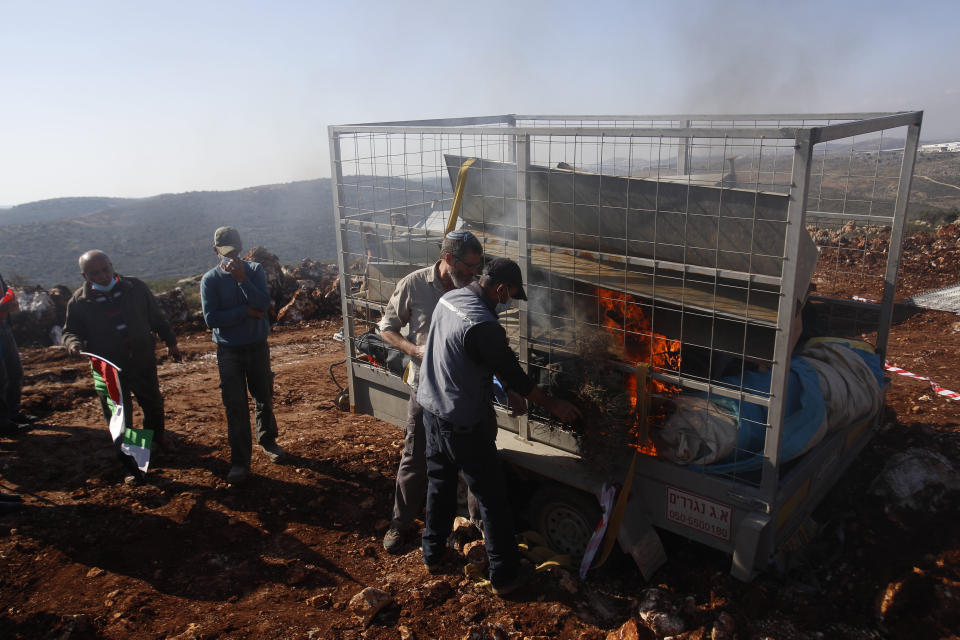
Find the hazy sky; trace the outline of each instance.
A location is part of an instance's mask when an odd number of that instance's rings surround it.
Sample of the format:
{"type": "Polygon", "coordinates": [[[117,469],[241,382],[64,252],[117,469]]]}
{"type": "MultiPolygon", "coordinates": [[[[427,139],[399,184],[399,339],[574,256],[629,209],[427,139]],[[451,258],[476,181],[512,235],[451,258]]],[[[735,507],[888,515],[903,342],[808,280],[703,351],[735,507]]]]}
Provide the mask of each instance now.
{"type": "Polygon", "coordinates": [[[923,138],[960,137],[960,1],[866,1],[623,1],[591,0],[355,1],[70,1],[0,0],[0,206],[62,196],[142,196],[192,190],[219,190],[329,176],[327,125],[355,122],[511,113],[634,114],[925,110],[923,138]]]}

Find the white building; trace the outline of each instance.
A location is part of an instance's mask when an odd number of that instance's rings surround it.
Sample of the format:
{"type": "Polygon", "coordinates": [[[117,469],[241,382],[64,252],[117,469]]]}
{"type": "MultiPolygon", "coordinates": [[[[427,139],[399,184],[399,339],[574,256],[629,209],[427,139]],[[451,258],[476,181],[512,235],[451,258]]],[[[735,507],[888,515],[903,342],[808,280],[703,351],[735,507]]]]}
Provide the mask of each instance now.
{"type": "Polygon", "coordinates": [[[960,141],[953,142],[945,142],[930,144],[920,145],[920,153],[928,154],[931,153],[949,153],[960,152],[960,141]]]}

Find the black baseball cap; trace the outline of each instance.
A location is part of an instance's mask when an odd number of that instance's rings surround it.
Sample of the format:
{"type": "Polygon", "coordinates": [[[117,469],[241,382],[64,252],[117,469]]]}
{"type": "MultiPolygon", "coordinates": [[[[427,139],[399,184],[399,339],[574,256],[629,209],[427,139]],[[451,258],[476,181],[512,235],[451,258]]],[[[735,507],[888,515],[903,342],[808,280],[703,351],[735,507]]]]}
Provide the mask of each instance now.
{"type": "Polygon", "coordinates": [[[517,263],[507,258],[497,258],[490,261],[486,266],[484,270],[483,275],[495,283],[504,283],[518,288],[518,293],[510,296],[513,298],[526,301],[527,297],[523,288],[523,282],[521,269],[517,263]]]}

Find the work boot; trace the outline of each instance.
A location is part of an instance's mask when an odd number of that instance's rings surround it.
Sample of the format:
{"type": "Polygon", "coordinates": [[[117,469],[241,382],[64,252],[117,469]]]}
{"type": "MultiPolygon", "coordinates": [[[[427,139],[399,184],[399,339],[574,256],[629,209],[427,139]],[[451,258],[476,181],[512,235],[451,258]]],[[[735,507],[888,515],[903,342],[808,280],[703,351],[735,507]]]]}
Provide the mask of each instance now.
{"type": "Polygon", "coordinates": [[[238,466],[233,466],[227,475],[226,479],[229,484],[238,485],[246,481],[249,475],[249,471],[246,467],[238,466]]]}
{"type": "Polygon", "coordinates": [[[284,450],[275,442],[261,443],[261,448],[272,463],[279,463],[285,455],[284,450]]]}

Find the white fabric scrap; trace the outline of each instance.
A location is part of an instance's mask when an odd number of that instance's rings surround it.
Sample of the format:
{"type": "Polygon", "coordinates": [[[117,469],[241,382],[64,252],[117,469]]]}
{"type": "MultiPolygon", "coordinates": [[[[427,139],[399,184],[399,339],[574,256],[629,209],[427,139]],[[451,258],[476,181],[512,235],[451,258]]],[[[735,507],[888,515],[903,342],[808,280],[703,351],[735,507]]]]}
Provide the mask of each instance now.
{"type": "Polygon", "coordinates": [[[661,442],[656,443],[659,454],[678,464],[706,465],[722,460],[733,451],[737,438],[737,419],[727,411],[705,398],[697,396],[689,397],[680,396],[672,399],[676,406],[676,410],[664,423],[658,435],[661,442]]]}

